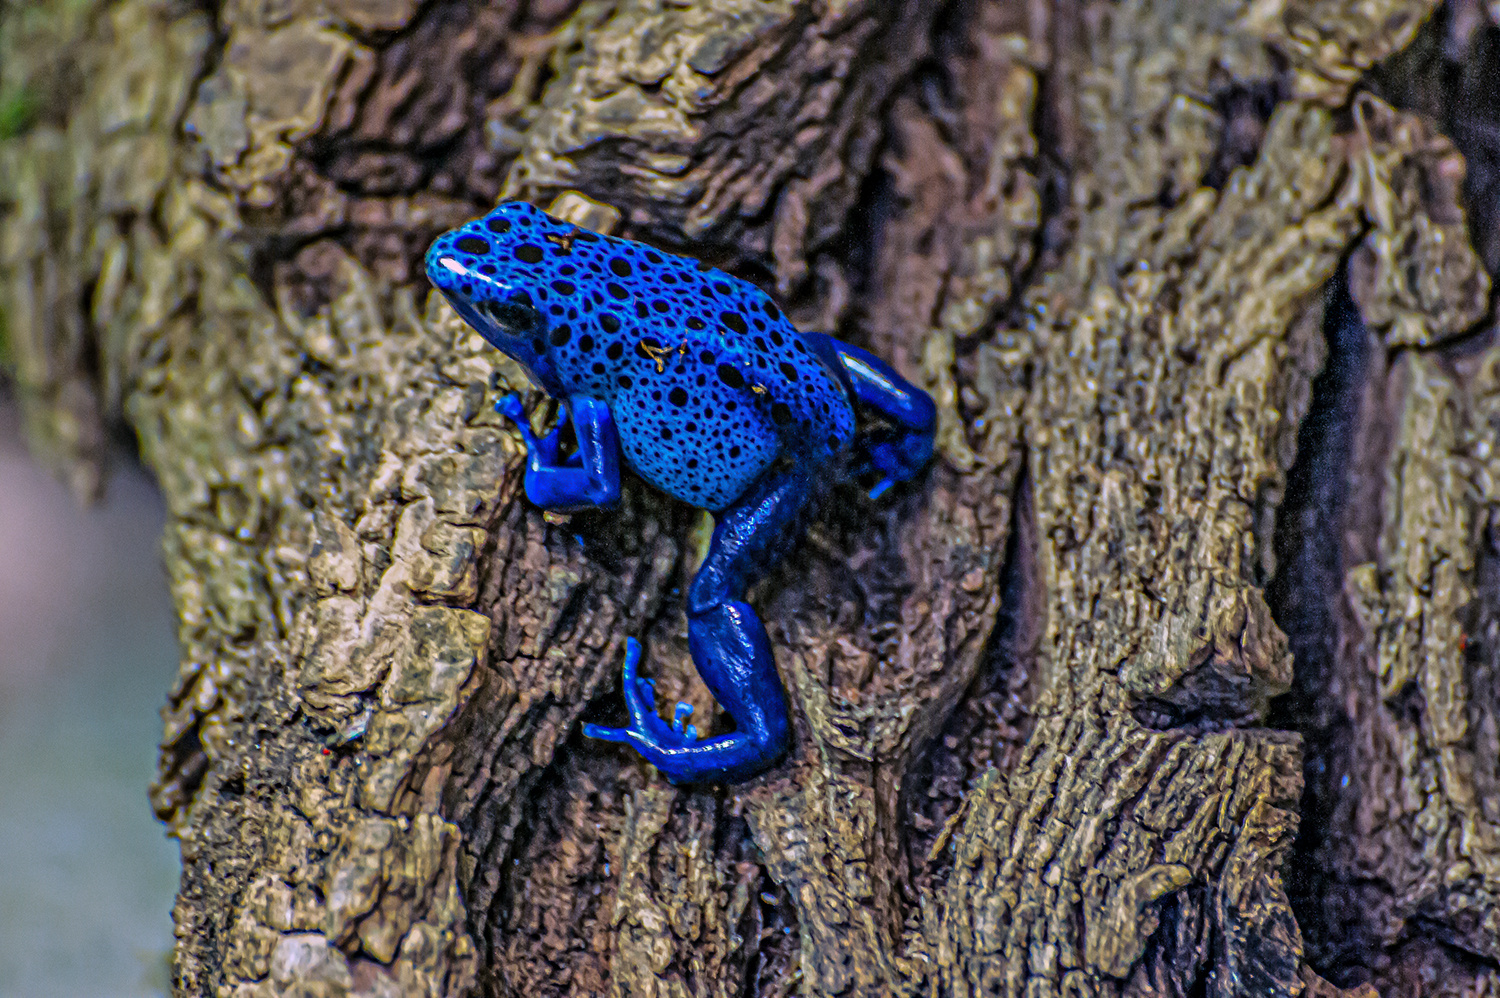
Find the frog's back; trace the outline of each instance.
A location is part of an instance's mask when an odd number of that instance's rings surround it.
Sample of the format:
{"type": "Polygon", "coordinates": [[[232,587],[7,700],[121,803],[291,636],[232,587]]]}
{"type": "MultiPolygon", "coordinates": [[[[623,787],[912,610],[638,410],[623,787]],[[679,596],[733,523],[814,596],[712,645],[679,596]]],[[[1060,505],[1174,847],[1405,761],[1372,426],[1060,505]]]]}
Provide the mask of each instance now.
{"type": "Polygon", "coordinates": [[[554,219],[527,204],[509,203],[453,236],[460,251],[467,232],[478,271],[486,266],[546,318],[545,351],[555,382],[548,390],[591,395],[609,403],[627,461],[651,484],[694,505],[717,510],[734,501],[784,450],[795,460],[823,464],[844,448],[855,433],[854,415],[845,386],[814,354],[770,298],[754,286],[690,259],[662,252],[641,243],[598,235],[554,219]]]}

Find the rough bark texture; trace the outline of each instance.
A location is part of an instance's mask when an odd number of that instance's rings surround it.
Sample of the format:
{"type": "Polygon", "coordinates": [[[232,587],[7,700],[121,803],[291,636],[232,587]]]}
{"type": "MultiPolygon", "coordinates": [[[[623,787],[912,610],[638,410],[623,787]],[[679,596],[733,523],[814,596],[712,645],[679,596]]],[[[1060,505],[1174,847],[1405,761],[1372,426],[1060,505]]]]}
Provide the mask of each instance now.
{"type": "Polygon", "coordinates": [[[1500,269],[1500,10],[1464,0],[1205,0],[880,0],[297,0],[190,7],[163,0],[0,8],[0,337],[37,452],[91,496],[111,424],[127,424],[168,500],[165,558],[181,618],[182,668],[168,699],[155,809],[183,845],[174,987],[181,996],[646,995],[1385,996],[1496,994],[1500,986],[1500,359],[1489,275],[1500,269]],[[697,254],[777,290],[803,328],[831,329],[886,356],[939,400],[941,457],[925,480],[878,504],[844,486],[800,550],[756,590],[793,704],[796,747],[783,765],[737,788],[675,789],[628,754],[580,738],[579,720],[613,716],[624,637],[642,634],[663,696],[709,705],[687,653],[681,597],[705,537],[703,517],[631,483],[619,514],[545,517],[520,494],[520,441],[489,408],[496,393],[528,386],[415,276],[426,240],[504,195],[697,254]]]}

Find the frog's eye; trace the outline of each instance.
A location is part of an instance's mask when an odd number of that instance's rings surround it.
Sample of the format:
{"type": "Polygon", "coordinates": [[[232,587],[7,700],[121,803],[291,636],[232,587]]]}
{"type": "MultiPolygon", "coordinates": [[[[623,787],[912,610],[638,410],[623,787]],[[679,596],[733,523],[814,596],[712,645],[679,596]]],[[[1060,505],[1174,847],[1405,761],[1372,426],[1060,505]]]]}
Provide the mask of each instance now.
{"type": "Polygon", "coordinates": [[[477,309],[503,331],[514,334],[522,334],[530,331],[539,324],[540,317],[535,309],[516,301],[488,301],[477,304],[477,309]]]}

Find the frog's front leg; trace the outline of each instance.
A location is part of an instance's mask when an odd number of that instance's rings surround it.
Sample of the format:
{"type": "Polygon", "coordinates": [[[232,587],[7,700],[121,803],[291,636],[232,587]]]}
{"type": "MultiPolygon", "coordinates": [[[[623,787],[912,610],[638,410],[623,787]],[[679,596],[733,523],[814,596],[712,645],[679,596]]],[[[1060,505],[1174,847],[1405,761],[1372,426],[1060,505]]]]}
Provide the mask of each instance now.
{"type": "Polygon", "coordinates": [[[655,713],[651,683],[634,675],[640,649],[632,643],[626,651],[625,692],[631,716],[629,728],[585,727],[587,736],[630,744],[673,782],[742,781],[771,766],[786,749],[790,735],[785,695],[763,624],[743,598],[745,589],[796,542],[813,507],[822,468],[797,468],[767,473],[719,517],[705,562],[691,585],[688,598],[689,647],[700,676],[737,725],[734,733],[699,741],[692,726],[683,727],[686,705],[678,704],[672,726],[655,713]]]}
{"type": "Polygon", "coordinates": [[[510,395],[497,402],[496,410],[513,422],[521,433],[527,449],[527,465],[524,482],[525,492],[531,501],[545,509],[558,512],[571,512],[617,504],[620,492],[620,444],[614,421],[607,404],[587,396],[573,395],[565,402],[577,444],[577,454],[565,461],[558,460],[558,442],[560,426],[543,438],[536,438],[519,397],[510,395]]]}
{"type": "Polygon", "coordinates": [[[932,457],[937,418],[935,405],[927,393],[904,379],[891,367],[873,354],[824,334],[803,333],[803,340],[828,364],[844,371],[858,403],[873,409],[891,424],[892,429],[876,432],[863,444],[872,466],[882,476],[870,493],[874,499],[896,483],[913,477],[932,457]]]}

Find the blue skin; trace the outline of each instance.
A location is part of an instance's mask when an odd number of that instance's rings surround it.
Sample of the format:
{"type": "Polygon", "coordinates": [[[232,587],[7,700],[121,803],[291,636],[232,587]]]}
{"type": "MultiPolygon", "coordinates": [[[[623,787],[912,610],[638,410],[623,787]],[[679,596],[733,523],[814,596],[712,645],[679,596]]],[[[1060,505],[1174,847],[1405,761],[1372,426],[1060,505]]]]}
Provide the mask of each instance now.
{"type": "Polygon", "coordinates": [[[759,288],[719,271],[634,241],[602,236],[555,219],[526,203],[512,202],[437,239],[426,256],[427,275],[469,324],[525,368],[534,382],[565,404],[577,447],[565,458],[561,453],[562,425],[538,439],[518,396],[508,396],[495,407],[519,429],[528,452],[524,486],[530,500],[548,510],[569,512],[615,505],[619,498],[621,459],[652,486],[717,516],[709,552],[688,593],[689,647],[700,676],[737,725],[732,734],[701,740],[686,720],[692,708],[680,702],[670,725],[656,713],[652,681],[639,677],[640,643],[627,639],[623,688],[631,722],[624,728],[587,725],[587,736],[629,744],[674,782],[741,781],[773,765],[790,739],[786,700],[764,627],[744,598],[745,590],[796,543],[832,480],[858,469],[879,475],[871,497],[916,474],[931,458],[936,414],[932,399],[871,354],[822,334],[798,332],[759,288]],[[856,439],[855,404],[872,409],[887,426],[856,439]]]}

